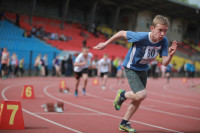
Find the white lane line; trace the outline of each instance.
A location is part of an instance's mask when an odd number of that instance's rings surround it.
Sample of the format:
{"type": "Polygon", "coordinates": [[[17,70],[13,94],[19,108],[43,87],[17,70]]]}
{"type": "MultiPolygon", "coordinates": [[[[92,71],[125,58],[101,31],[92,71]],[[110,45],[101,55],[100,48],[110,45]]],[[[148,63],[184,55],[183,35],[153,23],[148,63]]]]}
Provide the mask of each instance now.
{"type": "Polygon", "coordinates": [[[196,100],[192,100],[187,98],[175,97],[170,95],[166,95],[162,93],[152,92],[151,92],[147,90],[147,93],[154,95],[156,95],[166,98],[164,97],[174,99],[187,101],[188,102],[199,103],[200,105],[200,102],[196,100]]]}
{"type": "MultiPolygon", "coordinates": [[[[23,108],[22,109],[23,111],[31,115],[46,121],[53,124],[64,128],[77,133],[82,133],[82,132],[69,127],[63,125],[48,119],[33,113],[23,108]]],[[[2,94],[2,96],[4,100],[8,100],[5,96],[5,91],[14,86],[18,86],[16,85],[11,85],[3,89],[2,94]]]]}
{"type": "MultiPolygon", "coordinates": [[[[61,99],[54,96],[47,92],[47,89],[52,86],[54,86],[54,84],[46,86],[45,85],[44,92],[45,94],[53,99],[64,102],[65,103],[72,106],[86,110],[97,113],[107,116],[115,118],[122,119],[122,117],[117,116],[110,114],[102,112],[89,108],[75,104],[61,99]]],[[[153,125],[146,123],[138,121],[132,120],[130,120],[130,121],[140,124],[156,128],[172,132],[183,133],[183,132],[170,129],[154,125],[153,125]]]]}
{"type": "Polygon", "coordinates": [[[103,114],[93,113],[63,113],[49,112],[46,113],[40,112],[36,113],[33,114],[37,114],[48,115],[82,115],[80,116],[89,115],[89,116],[96,115],[101,115],[103,114]]]}
{"type": "Polygon", "coordinates": [[[147,100],[150,101],[158,103],[170,105],[177,106],[185,108],[193,109],[200,110],[200,107],[197,107],[186,105],[173,103],[161,101],[157,100],[149,99],[147,100]]]}
{"type": "MultiPolygon", "coordinates": [[[[188,94],[178,91],[178,92],[167,88],[167,85],[164,85],[163,89],[166,91],[169,91],[167,92],[178,94],[184,96],[190,96],[191,98],[191,95],[187,93],[188,94]]],[[[196,97],[197,95],[194,96],[193,94],[193,97],[198,98],[200,97],[196,97]]]]}
{"type": "MultiPolygon", "coordinates": [[[[158,93],[150,91],[147,89],[146,88],[147,93],[160,96],[162,97],[166,97],[179,100],[183,100],[188,102],[189,100],[189,102],[198,103],[200,104],[200,102],[197,100],[192,100],[188,98],[174,97],[175,96],[166,95],[162,93],[158,93]]],[[[115,90],[113,91],[118,91],[118,89],[113,89],[116,87],[113,87],[118,85],[112,84],[111,85],[110,84],[108,88],[112,91],[115,90]]],[[[164,90],[166,88],[168,91],[169,89],[168,90],[165,84],[163,87],[165,87],[164,90]]],[[[187,94],[190,96],[192,95],[187,94]]]]}
{"type": "Polygon", "coordinates": [[[142,108],[148,110],[156,112],[165,114],[179,117],[190,119],[196,120],[200,120],[200,118],[193,117],[184,115],[177,114],[175,113],[167,112],[155,109],[149,108],[143,106],[142,108]]]}
{"type": "MultiPolygon", "coordinates": [[[[161,113],[169,115],[176,116],[189,119],[200,120],[200,118],[192,117],[184,115],[177,114],[175,113],[167,112],[155,109],[150,108],[143,106],[140,107],[140,108],[145,110],[149,110],[149,111],[161,113]]],[[[92,95],[94,94],[86,93],[90,96],[101,100],[112,102],[113,102],[113,100],[105,98],[103,98],[98,96],[92,95]]],[[[125,103],[123,103],[126,105],[129,105],[125,103]]]]}
{"type": "MultiPolygon", "coordinates": [[[[146,99],[146,100],[155,102],[165,104],[176,106],[179,106],[180,107],[193,109],[200,110],[200,107],[196,107],[187,105],[179,104],[168,102],[157,100],[150,99],[146,99]]],[[[111,91],[116,92],[118,91],[116,90],[112,90],[111,88],[111,91]]]]}

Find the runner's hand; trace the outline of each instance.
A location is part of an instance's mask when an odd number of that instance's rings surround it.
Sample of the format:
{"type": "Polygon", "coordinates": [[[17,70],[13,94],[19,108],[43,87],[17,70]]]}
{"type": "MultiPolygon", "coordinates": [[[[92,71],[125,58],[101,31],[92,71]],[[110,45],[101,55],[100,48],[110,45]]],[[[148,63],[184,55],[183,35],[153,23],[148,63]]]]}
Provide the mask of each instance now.
{"type": "Polygon", "coordinates": [[[99,43],[99,44],[93,47],[93,49],[95,49],[100,50],[105,48],[106,47],[106,43],[99,43]]]}
{"type": "Polygon", "coordinates": [[[173,41],[171,47],[169,47],[169,55],[172,56],[175,54],[177,47],[177,42],[175,41],[173,41]]]}

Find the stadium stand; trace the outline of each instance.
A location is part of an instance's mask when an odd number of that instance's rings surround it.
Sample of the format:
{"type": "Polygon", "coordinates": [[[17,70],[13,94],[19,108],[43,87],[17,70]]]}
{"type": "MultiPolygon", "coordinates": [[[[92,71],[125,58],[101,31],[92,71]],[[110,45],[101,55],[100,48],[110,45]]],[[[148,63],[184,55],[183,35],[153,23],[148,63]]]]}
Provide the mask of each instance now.
{"type": "MultiPolygon", "coordinates": [[[[94,55],[101,56],[105,53],[107,53],[111,56],[118,57],[116,56],[125,57],[125,55],[128,50],[126,47],[120,45],[112,44],[116,46],[114,48],[112,45],[108,46],[106,50],[98,51],[92,49],[92,47],[101,42],[104,42],[106,39],[104,35],[99,35],[98,39],[97,37],[87,31],[82,29],[82,25],[80,24],[69,24],[65,23],[65,30],[61,30],[59,26],[60,22],[57,20],[46,18],[37,17],[33,17],[33,25],[37,25],[37,27],[43,27],[46,32],[53,33],[58,33],[58,35],[64,34],[65,36],[70,37],[69,41],[51,40],[49,40],[46,42],[57,48],[60,50],[62,50],[75,51],[80,52],[82,47],[82,43],[84,39],[85,38],[79,34],[82,32],[83,32],[88,35],[87,40],[87,46],[91,48],[90,50],[94,55]]],[[[21,27],[25,29],[30,31],[32,28],[32,26],[28,24],[28,16],[24,15],[21,15],[20,20],[21,20],[20,23],[21,27]]],[[[15,14],[10,13],[6,13],[7,18],[12,21],[15,21],[16,17],[15,14]]]]}
{"type": "MultiPolygon", "coordinates": [[[[14,30],[12,32],[13,36],[9,34],[10,38],[5,37],[9,32],[10,34],[9,30],[6,30],[4,36],[1,32],[2,38],[1,36],[1,40],[7,40],[3,42],[5,46],[9,46],[7,50],[32,50],[37,51],[33,56],[33,60],[39,53],[44,53],[44,50],[45,49],[47,53],[50,52],[55,52],[57,53],[64,50],[67,51],[73,51],[80,52],[82,47],[82,43],[85,38],[85,37],[80,35],[81,33],[82,32],[87,35],[87,45],[91,48],[90,50],[93,54],[98,56],[101,57],[104,53],[108,53],[110,56],[115,57],[124,57],[128,50],[127,48],[121,45],[116,44],[112,44],[110,45],[105,49],[101,51],[93,50],[92,47],[101,42],[105,42],[106,38],[105,36],[100,34],[98,38],[93,35],[93,34],[82,28],[84,26],[83,25],[75,23],[65,23],[64,27],[66,28],[62,31],[59,26],[61,21],[57,20],[48,18],[37,17],[33,17],[33,25],[36,25],[44,28],[45,31],[51,33],[58,33],[58,35],[65,34],[63,35],[67,36],[71,38],[67,41],[53,40],[42,41],[33,36],[31,39],[22,37],[24,30],[21,29],[6,21],[7,25],[12,25],[13,29],[18,29],[18,31],[14,30]],[[16,43],[22,47],[24,47],[22,49],[16,45],[15,46],[16,43]],[[43,51],[39,51],[37,50],[42,48],[43,50],[43,51]],[[16,37],[15,34],[19,34],[16,37]],[[29,47],[29,45],[34,47],[29,47]],[[21,41],[16,41],[16,40],[20,40],[21,41]],[[10,45],[5,45],[8,44],[10,45]],[[47,46],[48,48],[45,47],[47,46]]],[[[184,62],[187,62],[192,61],[186,58],[189,57],[193,55],[194,54],[199,54],[199,46],[190,45],[185,42],[182,42],[178,44],[178,53],[181,53],[180,56],[175,55],[172,61],[172,62],[176,62],[175,70],[176,69],[177,70],[182,66],[184,62]],[[187,56],[184,55],[186,54],[187,56]]],[[[21,15],[20,20],[20,27],[26,30],[31,31],[32,27],[28,22],[28,16],[24,15],[21,15]]],[[[111,29],[107,27],[98,27],[98,30],[110,36],[112,33],[111,29]]],[[[16,15],[12,13],[6,13],[6,16],[9,20],[14,22],[16,18],[16,15]]],[[[196,69],[200,71],[199,63],[200,62],[196,62],[196,69]]],[[[49,61],[53,60],[53,54],[49,55],[49,61]]],[[[27,63],[28,65],[30,54],[29,56],[25,56],[26,57],[25,62],[28,61],[27,63]]],[[[49,62],[50,65],[53,62],[49,62]]],[[[24,56],[22,53],[21,56],[24,56]]],[[[157,60],[161,61],[160,59],[157,60]]]]}
{"type": "Polygon", "coordinates": [[[0,46],[1,48],[6,47],[10,53],[10,55],[15,52],[18,56],[18,59],[24,58],[25,60],[25,69],[28,69],[30,63],[32,64],[31,68],[33,67],[36,56],[41,53],[42,54],[47,54],[49,59],[49,67],[51,67],[53,58],[54,58],[54,53],[57,54],[61,51],[49,45],[33,36],[29,38],[27,38],[23,37],[24,30],[16,26],[12,23],[6,20],[5,19],[2,23],[2,25],[0,28],[1,29],[0,36],[0,42],[1,42],[0,46]],[[31,52],[32,50],[32,54],[31,52]]]}

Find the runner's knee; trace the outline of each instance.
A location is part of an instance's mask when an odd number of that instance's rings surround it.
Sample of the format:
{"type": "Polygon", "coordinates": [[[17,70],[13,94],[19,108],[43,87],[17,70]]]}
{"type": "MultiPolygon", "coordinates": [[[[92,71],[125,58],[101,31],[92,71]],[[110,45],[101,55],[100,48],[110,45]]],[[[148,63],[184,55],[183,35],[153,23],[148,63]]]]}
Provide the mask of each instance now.
{"type": "Polygon", "coordinates": [[[136,95],[136,99],[134,100],[138,101],[141,101],[145,99],[147,95],[146,91],[141,91],[143,92],[139,92],[134,95],[136,95]]]}

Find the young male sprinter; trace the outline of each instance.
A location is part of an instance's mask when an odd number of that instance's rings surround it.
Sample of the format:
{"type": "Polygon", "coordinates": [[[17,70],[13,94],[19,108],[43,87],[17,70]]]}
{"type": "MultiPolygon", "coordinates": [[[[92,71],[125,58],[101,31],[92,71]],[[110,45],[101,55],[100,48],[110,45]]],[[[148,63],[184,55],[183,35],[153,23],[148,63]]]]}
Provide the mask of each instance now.
{"type": "Polygon", "coordinates": [[[98,76],[101,76],[102,78],[102,89],[105,90],[106,88],[106,83],[108,76],[108,75],[111,70],[111,61],[112,60],[108,59],[108,55],[106,54],[104,54],[103,58],[99,60],[98,67],[98,76]]]}
{"type": "Polygon", "coordinates": [[[81,76],[82,77],[83,77],[84,82],[84,86],[82,91],[84,96],[86,94],[86,90],[88,75],[88,67],[90,66],[91,60],[93,56],[92,53],[89,53],[89,49],[87,47],[83,47],[82,49],[82,53],[79,54],[75,60],[74,67],[75,76],[76,80],[75,89],[75,94],[74,94],[76,98],[78,95],[78,88],[81,76]]]}
{"type": "Polygon", "coordinates": [[[116,110],[119,110],[123,102],[127,99],[133,100],[132,101],[129,105],[127,110],[119,126],[119,130],[130,132],[135,132],[136,130],[131,127],[129,121],[138,108],[141,102],[141,101],[145,99],[147,94],[145,90],[147,79],[148,64],[156,58],[159,53],[161,58],[162,56],[162,64],[166,66],[169,64],[176,50],[177,46],[177,42],[173,40],[171,48],[170,46],[168,52],[168,41],[166,37],[165,37],[169,24],[168,20],[165,16],[157,15],[153,20],[152,26],[150,26],[151,32],[138,32],[124,31],[120,31],[114,35],[104,43],[101,43],[94,47],[94,49],[101,49],[105,48],[108,44],[117,39],[122,37],[128,40],[128,42],[132,42],[132,46],[129,50],[123,62],[123,66],[125,69],[126,74],[132,91],[127,91],[120,89],[118,92],[113,104],[116,110]]]}

